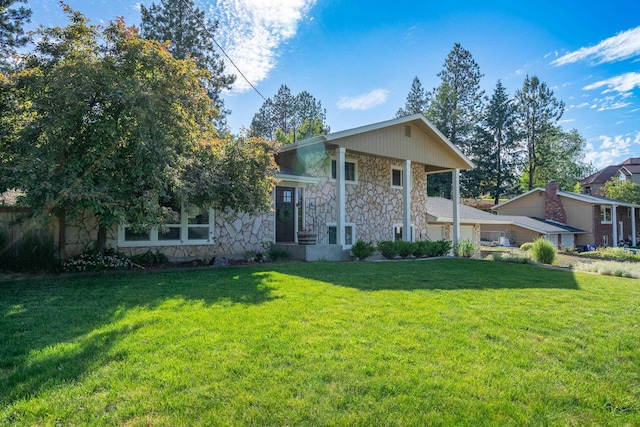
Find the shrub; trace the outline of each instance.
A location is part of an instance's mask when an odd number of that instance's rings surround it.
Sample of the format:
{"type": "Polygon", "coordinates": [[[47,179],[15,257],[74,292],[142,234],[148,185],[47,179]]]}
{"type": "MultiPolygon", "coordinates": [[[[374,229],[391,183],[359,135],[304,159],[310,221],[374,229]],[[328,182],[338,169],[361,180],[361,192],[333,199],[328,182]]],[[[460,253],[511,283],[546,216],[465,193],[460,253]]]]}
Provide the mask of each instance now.
{"type": "Polygon", "coordinates": [[[413,254],[414,250],[414,243],[405,241],[396,241],[395,243],[397,250],[398,254],[403,258],[406,258],[413,254]]]}
{"type": "Polygon", "coordinates": [[[418,242],[414,242],[413,249],[413,254],[416,258],[420,258],[426,256],[429,250],[429,247],[432,242],[428,241],[416,241],[418,242]]]}
{"type": "Polygon", "coordinates": [[[530,251],[533,247],[533,242],[525,242],[527,243],[523,243],[520,247],[521,250],[527,252],[525,251],[530,251]]]}
{"type": "Polygon", "coordinates": [[[556,249],[552,243],[547,240],[542,238],[537,238],[533,243],[532,249],[531,249],[533,258],[535,261],[546,264],[551,264],[554,262],[556,255],[556,249]]]}
{"type": "Polygon", "coordinates": [[[88,252],[64,261],[62,265],[64,271],[69,272],[82,272],[93,271],[116,270],[126,269],[131,267],[131,261],[124,254],[118,253],[111,249],[110,250],[106,250],[104,256],[94,252],[88,252]]]}
{"type": "Polygon", "coordinates": [[[378,243],[377,248],[386,259],[391,259],[395,258],[398,254],[398,248],[394,241],[382,241],[378,243]]]}
{"type": "Polygon", "coordinates": [[[15,271],[28,272],[54,272],[59,270],[60,263],[57,257],[57,249],[52,235],[48,232],[40,230],[31,230],[24,233],[24,235],[18,240],[13,248],[6,248],[5,256],[3,257],[8,269],[15,271]]]}
{"type": "Polygon", "coordinates": [[[10,237],[8,233],[4,227],[0,227],[0,269],[8,269],[11,262],[11,250],[10,245],[11,241],[10,237]]]}
{"type": "Polygon", "coordinates": [[[530,260],[527,256],[519,256],[512,254],[504,254],[500,252],[496,252],[489,256],[489,260],[490,259],[497,262],[504,262],[520,264],[529,264],[530,260]]]}
{"type": "Polygon", "coordinates": [[[290,258],[290,254],[284,249],[277,249],[273,246],[270,246],[268,252],[267,252],[269,260],[274,262],[281,261],[289,260],[290,258]]]}
{"type": "Polygon", "coordinates": [[[472,241],[467,240],[459,241],[454,250],[454,255],[458,257],[463,257],[468,258],[472,257],[475,253],[475,246],[472,241]]]}
{"type": "Polygon", "coordinates": [[[131,261],[134,263],[144,265],[155,265],[166,264],[170,262],[167,256],[157,250],[153,252],[149,250],[142,254],[136,255],[131,257],[131,261]]]}
{"type": "Polygon", "coordinates": [[[363,260],[373,255],[375,251],[375,248],[372,242],[367,242],[359,240],[354,244],[352,246],[351,251],[355,257],[359,260],[363,260]]]}
{"type": "Polygon", "coordinates": [[[440,240],[433,243],[436,243],[434,255],[432,256],[443,256],[447,254],[452,248],[451,242],[446,240],[440,240]]]}

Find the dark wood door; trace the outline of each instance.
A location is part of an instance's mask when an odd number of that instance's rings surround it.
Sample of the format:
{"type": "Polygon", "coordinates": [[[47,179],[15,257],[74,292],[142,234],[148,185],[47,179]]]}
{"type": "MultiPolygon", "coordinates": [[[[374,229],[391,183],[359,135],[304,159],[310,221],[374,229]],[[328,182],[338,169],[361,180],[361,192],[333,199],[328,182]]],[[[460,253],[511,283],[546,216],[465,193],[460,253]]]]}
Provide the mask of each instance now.
{"type": "Polygon", "coordinates": [[[276,187],[276,242],[281,243],[294,242],[294,219],[296,214],[294,200],[294,188],[290,187],[276,187]]]}

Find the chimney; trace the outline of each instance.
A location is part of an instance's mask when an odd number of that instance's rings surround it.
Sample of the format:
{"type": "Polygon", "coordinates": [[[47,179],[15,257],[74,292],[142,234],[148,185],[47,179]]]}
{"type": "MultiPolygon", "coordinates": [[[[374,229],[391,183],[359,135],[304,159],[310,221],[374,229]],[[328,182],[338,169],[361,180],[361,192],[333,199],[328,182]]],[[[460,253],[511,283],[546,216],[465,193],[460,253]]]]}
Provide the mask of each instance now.
{"type": "Polygon", "coordinates": [[[545,219],[563,224],[567,224],[566,212],[557,193],[559,189],[558,183],[554,181],[549,181],[545,187],[545,219]]]}

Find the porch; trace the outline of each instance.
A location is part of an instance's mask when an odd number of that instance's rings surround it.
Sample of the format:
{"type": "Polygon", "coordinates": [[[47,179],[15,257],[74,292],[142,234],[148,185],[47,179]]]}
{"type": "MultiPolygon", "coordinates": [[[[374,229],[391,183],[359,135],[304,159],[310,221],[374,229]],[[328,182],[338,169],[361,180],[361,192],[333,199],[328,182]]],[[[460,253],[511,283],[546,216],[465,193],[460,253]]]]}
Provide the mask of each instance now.
{"type": "Polygon", "coordinates": [[[300,245],[296,243],[275,243],[273,248],[280,250],[284,250],[290,254],[291,259],[307,261],[347,261],[351,259],[350,249],[343,249],[342,245],[328,244],[304,245],[300,245]]]}

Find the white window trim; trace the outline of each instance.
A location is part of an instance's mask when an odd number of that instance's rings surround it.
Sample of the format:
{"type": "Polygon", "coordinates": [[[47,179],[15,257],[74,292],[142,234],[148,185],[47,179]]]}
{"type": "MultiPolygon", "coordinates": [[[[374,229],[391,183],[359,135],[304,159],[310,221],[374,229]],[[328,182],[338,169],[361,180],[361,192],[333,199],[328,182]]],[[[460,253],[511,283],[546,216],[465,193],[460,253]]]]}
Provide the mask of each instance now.
{"type": "Polygon", "coordinates": [[[402,189],[404,185],[404,168],[401,166],[393,166],[392,164],[391,169],[391,188],[398,189],[402,189]],[[396,170],[400,172],[400,182],[401,182],[400,186],[394,185],[393,182],[393,171],[396,170]]]}
{"type": "MultiPolygon", "coordinates": [[[[395,240],[395,227],[399,227],[403,229],[404,224],[402,223],[394,223],[392,226],[392,239],[395,240]]],[[[415,241],[415,224],[412,223],[410,226],[410,232],[411,232],[410,236],[412,237],[411,241],[415,241]]]]}
{"type": "MultiPolygon", "coordinates": [[[[355,180],[347,180],[345,177],[345,183],[352,184],[357,184],[359,179],[359,175],[358,160],[350,158],[345,158],[345,163],[354,163],[354,168],[355,180]]],[[[337,169],[337,159],[334,155],[330,158],[329,171],[329,180],[334,183],[336,180],[332,175],[332,164],[335,160],[337,169]]]]}
{"type": "Polygon", "coordinates": [[[158,227],[153,227],[150,231],[150,239],[142,241],[125,241],[125,228],[130,224],[123,224],[118,227],[118,247],[147,247],[170,246],[189,246],[210,245],[215,244],[214,231],[214,220],[215,218],[213,209],[209,209],[209,224],[192,224],[188,224],[188,217],[186,209],[182,208],[180,216],[181,220],[180,224],[167,224],[168,227],[180,227],[182,239],[178,240],[158,240],[158,227]],[[188,231],[189,227],[200,227],[204,228],[208,225],[208,234],[209,238],[205,239],[188,239],[188,231]]]}
{"type": "Polygon", "coordinates": [[[613,223],[612,219],[613,211],[611,206],[606,205],[602,205],[601,204],[600,209],[601,224],[611,224],[613,223]],[[607,209],[609,212],[609,220],[606,220],[606,213],[607,209]]]}
{"type": "MultiPolygon", "coordinates": [[[[356,238],[357,232],[355,223],[345,223],[344,226],[345,228],[349,226],[352,227],[352,243],[351,245],[347,245],[343,246],[347,249],[351,248],[353,243],[357,242],[356,238]]],[[[337,223],[335,222],[326,222],[327,229],[327,231],[329,227],[336,227],[337,230],[337,223]]],[[[345,235],[346,237],[346,233],[345,231],[345,235]]]]}

